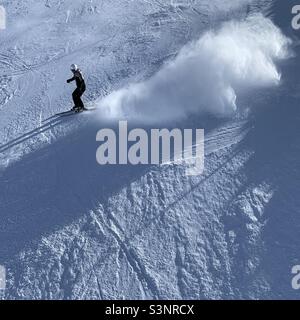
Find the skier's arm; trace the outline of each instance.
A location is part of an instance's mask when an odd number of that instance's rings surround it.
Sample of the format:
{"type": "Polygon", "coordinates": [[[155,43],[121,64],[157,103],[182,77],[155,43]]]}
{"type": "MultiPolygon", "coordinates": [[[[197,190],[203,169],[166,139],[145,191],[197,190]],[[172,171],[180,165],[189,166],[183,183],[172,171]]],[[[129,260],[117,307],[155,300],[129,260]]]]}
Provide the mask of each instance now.
{"type": "Polygon", "coordinates": [[[69,83],[75,80],[76,77],[75,76],[67,80],[67,83],[69,83]]]}

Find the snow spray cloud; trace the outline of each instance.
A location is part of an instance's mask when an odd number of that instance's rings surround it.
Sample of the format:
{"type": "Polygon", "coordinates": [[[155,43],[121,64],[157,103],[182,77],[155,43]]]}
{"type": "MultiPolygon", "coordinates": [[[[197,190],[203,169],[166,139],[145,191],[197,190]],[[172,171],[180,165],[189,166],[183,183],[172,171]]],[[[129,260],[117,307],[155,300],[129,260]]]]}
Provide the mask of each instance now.
{"type": "Polygon", "coordinates": [[[277,60],[288,58],[288,47],[290,42],[272,22],[260,14],[256,14],[243,21],[233,21],[225,23],[218,31],[211,31],[206,33],[198,40],[183,47],[174,60],[167,63],[152,77],[144,82],[131,84],[126,88],[113,92],[102,100],[97,101],[97,106],[101,108],[101,114],[105,113],[108,118],[122,118],[153,122],[180,119],[192,113],[206,112],[221,116],[229,115],[237,109],[237,95],[242,90],[277,85],[280,81],[281,76],[276,66],[277,60]]]}

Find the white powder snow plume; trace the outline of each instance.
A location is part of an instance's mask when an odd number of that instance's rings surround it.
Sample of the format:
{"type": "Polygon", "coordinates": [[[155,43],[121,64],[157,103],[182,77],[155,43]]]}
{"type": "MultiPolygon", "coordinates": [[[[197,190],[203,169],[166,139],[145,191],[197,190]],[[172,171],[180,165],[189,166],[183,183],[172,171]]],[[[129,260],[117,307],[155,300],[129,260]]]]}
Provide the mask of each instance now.
{"type": "Polygon", "coordinates": [[[187,45],[182,49],[174,60],[167,63],[151,78],[144,82],[131,84],[126,88],[113,92],[108,96],[96,102],[97,106],[101,108],[101,115],[105,113],[108,118],[121,117],[145,121],[162,121],[179,119],[193,113],[207,112],[223,116],[229,115],[236,110],[238,93],[242,90],[247,90],[265,86],[277,85],[280,81],[281,76],[276,66],[277,61],[288,58],[288,47],[291,41],[281,33],[280,29],[275,26],[271,20],[259,14],[250,17],[243,21],[233,21],[225,23],[218,31],[211,31],[206,33],[198,40],[187,45]]]}

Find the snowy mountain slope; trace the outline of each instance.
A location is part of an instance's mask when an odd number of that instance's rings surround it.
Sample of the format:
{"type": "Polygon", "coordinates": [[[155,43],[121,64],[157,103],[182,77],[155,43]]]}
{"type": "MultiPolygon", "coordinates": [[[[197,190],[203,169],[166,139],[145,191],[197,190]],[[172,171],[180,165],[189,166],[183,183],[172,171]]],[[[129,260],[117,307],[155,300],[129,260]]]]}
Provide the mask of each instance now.
{"type": "Polygon", "coordinates": [[[157,1],[118,1],[111,5],[109,1],[21,1],[3,1],[4,5],[15,20],[1,36],[1,51],[0,128],[1,132],[0,261],[8,270],[7,298],[20,299],[124,299],[158,298],[167,299],[272,298],[297,298],[297,293],[290,288],[290,269],[299,259],[297,238],[299,203],[296,193],[299,188],[299,150],[297,139],[299,132],[299,109],[297,105],[297,57],[281,64],[283,79],[280,87],[255,91],[240,97],[239,114],[232,119],[217,119],[200,115],[173,124],[185,127],[206,127],[206,164],[204,176],[186,178],[184,165],[172,163],[160,167],[98,166],[95,160],[97,130],[105,126],[116,127],[115,121],[100,120],[87,113],[78,117],[50,118],[55,113],[69,108],[71,88],[64,86],[69,64],[76,60],[86,72],[89,88],[85,98],[91,102],[131,82],[141,81],[150,77],[188,41],[195,39],[206,29],[217,25],[223,20],[246,17],[253,11],[266,11],[284,29],[277,17],[282,11],[277,1],[270,6],[270,1],[181,1],[162,4],[157,1]]]}
{"type": "MultiPolygon", "coordinates": [[[[57,1],[40,2],[24,1],[4,1],[3,5],[8,13],[8,29],[1,32],[2,59],[1,94],[0,98],[2,117],[1,135],[3,144],[42,125],[41,120],[45,119],[59,111],[67,110],[71,107],[70,98],[71,89],[65,84],[70,61],[76,61],[85,71],[89,88],[86,99],[91,101],[131,81],[142,78],[155,71],[166,58],[175,53],[184,44],[195,36],[208,25],[216,23],[233,8],[237,8],[237,15],[246,14],[240,12],[239,1],[217,1],[213,7],[210,1],[193,2],[185,1],[186,5],[179,6],[171,3],[163,5],[159,2],[129,1],[122,0],[112,6],[109,2],[57,1]]],[[[64,131],[68,132],[67,127],[59,128],[59,136],[64,131]]],[[[15,150],[13,158],[17,157],[15,150]]],[[[36,143],[31,141],[31,146],[36,143]]],[[[18,154],[23,154],[22,149],[18,154]]]]}

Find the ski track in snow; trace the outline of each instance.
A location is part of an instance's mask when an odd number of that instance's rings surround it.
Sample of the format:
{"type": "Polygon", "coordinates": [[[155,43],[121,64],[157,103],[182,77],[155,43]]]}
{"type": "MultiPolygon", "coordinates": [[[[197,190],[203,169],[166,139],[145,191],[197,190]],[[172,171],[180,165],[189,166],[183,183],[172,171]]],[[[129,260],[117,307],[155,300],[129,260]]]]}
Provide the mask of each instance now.
{"type": "Polygon", "coordinates": [[[205,173],[198,177],[185,177],[185,164],[169,163],[162,166],[100,168],[95,161],[95,134],[106,122],[95,122],[89,114],[61,118],[52,116],[71,107],[70,97],[73,87],[66,85],[68,66],[76,60],[87,76],[88,89],[84,99],[92,104],[97,99],[132,82],[142,81],[152,75],[187,43],[209,28],[234,18],[244,18],[253,12],[262,12],[273,17],[277,14],[271,1],[150,1],[99,1],[48,1],[36,3],[30,0],[11,0],[2,2],[14,20],[10,28],[0,34],[0,189],[0,264],[7,267],[7,282],[6,299],[168,299],[297,298],[290,287],[290,267],[297,262],[299,243],[292,235],[297,233],[300,203],[294,192],[299,189],[299,148],[297,143],[299,112],[293,99],[286,101],[282,98],[289,83],[281,90],[251,94],[251,99],[243,101],[243,108],[258,106],[253,118],[242,116],[227,120],[195,118],[190,125],[199,127],[202,122],[207,130],[205,144],[205,173]],[[282,112],[281,104],[286,104],[291,112],[282,112]],[[274,112],[264,108],[266,104],[272,105],[274,112]],[[277,130],[282,125],[286,130],[277,130]]]}

